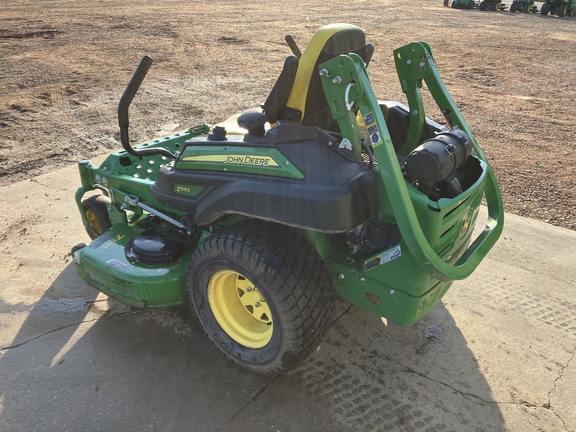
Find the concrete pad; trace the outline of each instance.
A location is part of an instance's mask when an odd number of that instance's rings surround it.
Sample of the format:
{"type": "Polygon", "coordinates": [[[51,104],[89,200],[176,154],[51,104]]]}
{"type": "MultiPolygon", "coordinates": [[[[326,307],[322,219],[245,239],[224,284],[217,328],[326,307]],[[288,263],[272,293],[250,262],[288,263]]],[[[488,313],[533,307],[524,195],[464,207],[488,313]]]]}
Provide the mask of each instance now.
{"type": "Polygon", "coordinates": [[[130,309],[98,293],[77,277],[69,252],[71,245],[87,240],[73,198],[78,181],[75,165],[35,179],[0,188],[2,268],[0,282],[0,431],[120,430],[269,431],[506,431],[576,431],[574,358],[576,350],[576,232],[508,214],[503,238],[471,278],[454,284],[442,302],[414,327],[403,328],[343,302],[339,306],[339,315],[323,344],[304,364],[286,374],[270,377],[255,376],[237,369],[211,345],[185,307],[154,311],[130,309]]]}

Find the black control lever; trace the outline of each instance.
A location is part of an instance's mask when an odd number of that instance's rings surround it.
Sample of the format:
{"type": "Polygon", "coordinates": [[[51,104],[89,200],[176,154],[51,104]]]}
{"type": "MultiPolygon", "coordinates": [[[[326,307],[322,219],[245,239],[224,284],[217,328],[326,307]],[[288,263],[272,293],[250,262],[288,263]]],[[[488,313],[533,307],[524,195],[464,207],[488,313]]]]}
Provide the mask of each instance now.
{"type": "Polygon", "coordinates": [[[298,59],[302,57],[302,53],[298,47],[292,35],[285,35],[285,40],[292,52],[298,59]]]}
{"type": "Polygon", "coordinates": [[[164,148],[159,147],[155,148],[139,149],[132,148],[129,142],[129,136],[128,132],[129,124],[129,115],[128,110],[131,103],[145,77],[153,62],[150,57],[144,56],[141,61],[124,92],[120,100],[118,107],[118,121],[120,129],[120,137],[123,148],[130,154],[140,157],[159,154],[171,158],[176,158],[171,152],[164,148]]]}

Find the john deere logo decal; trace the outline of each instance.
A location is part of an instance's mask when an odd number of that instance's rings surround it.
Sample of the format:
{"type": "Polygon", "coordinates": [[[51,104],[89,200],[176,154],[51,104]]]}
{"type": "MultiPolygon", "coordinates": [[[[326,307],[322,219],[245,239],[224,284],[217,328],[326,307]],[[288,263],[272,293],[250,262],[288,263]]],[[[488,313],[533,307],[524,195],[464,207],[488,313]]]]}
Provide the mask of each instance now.
{"type": "Polygon", "coordinates": [[[185,162],[205,162],[220,163],[238,165],[273,167],[279,167],[278,163],[273,158],[269,156],[232,155],[203,155],[201,156],[191,156],[181,159],[185,162]]]}
{"type": "Polygon", "coordinates": [[[257,166],[279,166],[272,157],[256,156],[247,156],[229,155],[223,163],[230,164],[244,165],[257,166]]]}
{"type": "Polygon", "coordinates": [[[472,211],[469,211],[466,215],[463,220],[462,226],[460,231],[459,236],[462,236],[467,232],[470,225],[470,220],[472,215],[472,211]]]}

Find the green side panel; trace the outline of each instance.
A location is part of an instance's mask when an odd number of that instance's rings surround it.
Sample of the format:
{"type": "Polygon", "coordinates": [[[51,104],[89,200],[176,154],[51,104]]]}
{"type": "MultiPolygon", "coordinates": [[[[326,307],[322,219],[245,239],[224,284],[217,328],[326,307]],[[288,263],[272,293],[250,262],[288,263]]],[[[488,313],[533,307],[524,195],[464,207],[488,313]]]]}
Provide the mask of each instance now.
{"type": "Polygon", "coordinates": [[[112,228],[82,249],[74,253],[74,259],[78,273],[86,282],[106,294],[126,304],[136,307],[164,307],[180,305],[186,303],[186,273],[188,261],[193,249],[188,251],[176,262],[166,265],[153,266],[136,264],[126,258],[124,249],[129,240],[144,230],[136,226],[130,227],[124,224],[116,224],[112,228]]]}
{"type": "MultiPolygon", "coordinates": [[[[423,272],[403,242],[371,256],[347,253],[333,235],[305,231],[306,236],[324,259],[327,264],[338,294],[342,299],[386,318],[391,321],[404,326],[412,325],[425,315],[444,295],[452,285],[453,281],[441,281],[423,272]],[[378,262],[366,268],[366,263],[374,262],[377,258],[378,262]]],[[[460,246],[465,249],[468,242],[460,246]]]]}
{"type": "Polygon", "coordinates": [[[275,148],[253,147],[188,145],[176,166],[177,169],[203,170],[211,171],[255,174],[303,180],[306,176],[279,150],[275,148]]]}
{"type": "Polygon", "coordinates": [[[381,281],[376,281],[371,278],[364,278],[348,268],[335,266],[335,270],[339,270],[338,274],[343,276],[343,280],[337,279],[336,288],[340,297],[349,302],[386,318],[391,321],[404,326],[409,326],[414,324],[424,316],[445,294],[451,286],[453,282],[442,282],[436,281],[427,292],[418,297],[411,296],[401,291],[397,291],[381,281]]]}
{"type": "MultiPolygon", "coordinates": [[[[312,232],[304,233],[325,260],[329,268],[339,296],[352,303],[402,325],[412,325],[430,310],[443,296],[452,284],[453,280],[441,280],[434,274],[423,270],[417,258],[411,252],[403,237],[399,244],[373,254],[349,253],[343,249],[332,235],[312,232]]],[[[453,199],[441,200],[437,203],[431,201],[414,188],[410,188],[410,193],[418,218],[424,229],[425,235],[435,251],[446,263],[455,264],[469,247],[483,193],[484,175],[465,194],[453,199]]]]}

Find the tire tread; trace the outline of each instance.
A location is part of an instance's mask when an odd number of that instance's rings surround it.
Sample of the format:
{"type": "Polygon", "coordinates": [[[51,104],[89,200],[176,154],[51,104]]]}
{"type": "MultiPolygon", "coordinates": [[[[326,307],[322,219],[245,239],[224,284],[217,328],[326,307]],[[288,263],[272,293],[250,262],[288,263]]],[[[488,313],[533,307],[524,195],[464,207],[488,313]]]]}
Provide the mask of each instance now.
{"type": "Polygon", "coordinates": [[[195,261],[204,256],[217,256],[223,252],[232,256],[242,255],[252,264],[254,271],[269,280],[269,285],[274,292],[278,313],[283,320],[282,325],[286,330],[282,356],[267,364],[261,365],[247,364],[218,343],[212,336],[201,319],[202,327],[211,340],[222,352],[239,365],[250,370],[262,373],[276,373],[289,369],[310,355],[320,343],[331,326],[335,302],[335,290],[326,267],[318,254],[306,239],[296,231],[288,227],[251,220],[237,223],[215,234],[204,242],[192,256],[189,266],[188,296],[191,305],[195,305],[191,285],[196,279],[195,261]],[[288,323],[285,317],[292,317],[288,323]]]}

